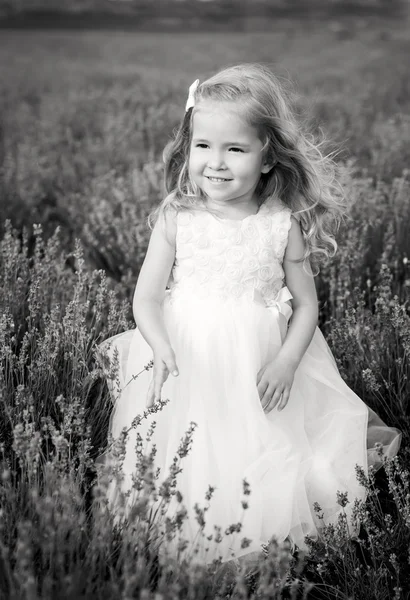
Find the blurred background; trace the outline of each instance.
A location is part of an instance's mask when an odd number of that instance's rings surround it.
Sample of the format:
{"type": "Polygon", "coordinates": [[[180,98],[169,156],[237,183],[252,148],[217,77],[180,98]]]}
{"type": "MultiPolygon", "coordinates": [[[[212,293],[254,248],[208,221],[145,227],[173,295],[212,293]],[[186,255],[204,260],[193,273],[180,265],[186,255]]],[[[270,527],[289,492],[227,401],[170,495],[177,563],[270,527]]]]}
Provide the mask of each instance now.
{"type": "Polygon", "coordinates": [[[227,28],[231,27],[269,29],[271,25],[270,20],[284,17],[295,18],[333,18],[350,16],[354,18],[375,16],[384,17],[400,16],[406,11],[406,3],[402,0],[0,0],[0,15],[7,20],[8,25],[29,27],[35,24],[49,27],[57,25],[64,27],[95,27],[108,26],[148,28],[154,27],[165,28],[176,28],[187,27],[196,29],[207,28],[227,28]]]}

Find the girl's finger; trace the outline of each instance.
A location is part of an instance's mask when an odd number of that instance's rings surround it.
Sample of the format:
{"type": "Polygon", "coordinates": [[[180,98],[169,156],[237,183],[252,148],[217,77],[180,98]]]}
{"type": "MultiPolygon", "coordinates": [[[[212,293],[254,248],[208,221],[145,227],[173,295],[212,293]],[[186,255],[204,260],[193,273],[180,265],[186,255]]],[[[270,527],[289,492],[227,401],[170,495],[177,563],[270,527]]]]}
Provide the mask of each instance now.
{"type": "Polygon", "coordinates": [[[272,408],[275,408],[280,401],[283,394],[283,388],[278,388],[273,395],[271,405],[272,403],[272,408]]]}
{"type": "Polygon", "coordinates": [[[271,387],[273,386],[268,386],[262,398],[261,403],[263,408],[265,412],[269,412],[271,409],[269,408],[275,388],[271,387]]]}
{"type": "Polygon", "coordinates": [[[179,371],[175,361],[168,361],[166,364],[167,367],[169,372],[170,373],[175,377],[179,375],[179,371]]]}
{"type": "Polygon", "coordinates": [[[155,387],[154,398],[155,402],[159,401],[161,397],[162,382],[158,383],[156,383],[155,387]]]}
{"type": "Polygon", "coordinates": [[[271,404],[271,398],[264,407],[264,411],[266,414],[270,413],[273,408],[273,406],[271,404]]]}
{"type": "Polygon", "coordinates": [[[163,370],[159,373],[155,380],[155,397],[156,401],[160,400],[162,388],[164,383],[167,379],[169,374],[166,366],[164,363],[163,368],[164,366],[163,370]]]}
{"type": "Polygon", "coordinates": [[[275,408],[281,397],[283,391],[282,388],[276,388],[273,393],[270,400],[268,412],[269,412],[275,408]]]}
{"type": "Polygon", "coordinates": [[[290,394],[290,390],[286,388],[282,395],[282,398],[278,406],[278,411],[284,410],[283,409],[287,405],[289,398],[290,394]]]}
{"type": "Polygon", "coordinates": [[[262,402],[269,386],[269,382],[267,380],[261,379],[258,384],[257,387],[259,397],[261,401],[262,402]]]}
{"type": "Polygon", "coordinates": [[[259,384],[264,372],[264,369],[260,369],[257,374],[256,378],[256,382],[258,386],[259,384]]]}
{"type": "Polygon", "coordinates": [[[151,382],[148,389],[146,401],[146,407],[150,408],[153,404],[153,387],[152,380],[151,382]]]}

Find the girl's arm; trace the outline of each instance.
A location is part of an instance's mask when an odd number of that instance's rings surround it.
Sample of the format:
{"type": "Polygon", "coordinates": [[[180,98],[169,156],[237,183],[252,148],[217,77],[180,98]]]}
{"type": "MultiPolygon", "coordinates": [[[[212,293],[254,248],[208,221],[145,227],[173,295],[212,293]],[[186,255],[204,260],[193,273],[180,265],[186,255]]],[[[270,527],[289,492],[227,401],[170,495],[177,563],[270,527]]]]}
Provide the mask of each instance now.
{"type": "Polygon", "coordinates": [[[296,368],[299,364],[312,339],[318,320],[318,302],[315,284],[313,276],[308,274],[303,267],[303,262],[291,262],[302,257],[304,250],[304,242],[298,221],[291,216],[292,224],[289,232],[288,243],[283,262],[286,284],[293,297],[292,303],[293,313],[287,334],[279,354],[281,358],[285,359],[296,368]]]}
{"type": "Polygon", "coordinates": [[[133,313],[135,321],[142,335],[154,352],[159,348],[170,347],[170,341],[165,326],[161,307],[165,294],[166,287],[175,258],[176,213],[167,210],[166,217],[158,219],[153,229],[145,258],[139,274],[133,300],[133,313]],[[162,229],[162,224],[165,220],[165,233],[162,229]]]}
{"type": "Polygon", "coordinates": [[[283,261],[286,283],[293,297],[292,305],[293,309],[293,314],[289,328],[282,346],[275,358],[270,362],[263,366],[257,375],[257,388],[263,409],[267,414],[278,404],[278,410],[282,410],[288,402],[296,370],[313,336],[318,321],[318,305],[314,278],[304,270],[302,262],[290,262],[302,257],[304,250],[304,242],[299,224],[293,216],[288,239],[288,243],[283,261]]]}
{"type": "Polygon", "coordinates": [[[176,219],[176,211],[168,211],[167,214],[157,220],[152,233],[146,255],[140,272],[133,299],[133,312],[136,323],[143,337],[151,347],[154,355],[153,375],[147,393],[146,406],[151,407],[155,402],[160,400],[162,387],[169,374],[178,375],[178,369],[174,354],[164,322],[162,304],[164,299],[166,287],[175,257],[176,219]]]}

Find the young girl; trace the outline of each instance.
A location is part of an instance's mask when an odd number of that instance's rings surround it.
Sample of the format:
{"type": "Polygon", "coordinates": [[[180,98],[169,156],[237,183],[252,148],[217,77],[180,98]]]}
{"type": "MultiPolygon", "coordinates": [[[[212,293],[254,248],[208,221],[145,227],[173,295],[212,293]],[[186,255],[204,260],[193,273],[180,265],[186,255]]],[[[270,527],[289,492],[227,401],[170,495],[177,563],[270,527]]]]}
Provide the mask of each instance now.
{"type": "MultiPolygon", "coordinates": [[[[167,196],[151,217],[155,224],[135,291],[133,309],[137,328],[109,339],[102,346],[119,352],[123,389],[115,399],[110,431],[115,438],[160,397],[170,399],[162,410],[143,419],[137,430],[144,438],[153,421],[157,423],[152,441],[156,446],[155,465],[160,468],[159,481],[166,477],[180,443],[191,422],[196,422],[191,450],[181,463],[182,471],[176,478],[188,515],[182,531],[188,542],[196,539],[199,527],[193,505],[205,506],[208,486],[215,488],[206,516],[205,535],[198,557],[208,563],[220,555],[223,561],[259,551],[274,536],[306,549],[305,536],[317,537],[321,523],[312,505],[319,502],[325,523],[335,523],[343,509],[350,519],[355,498],[364,500],[366,490],[357,482],[355,467],[382,466],[373,444],[381,441],[385,455],[394,456],[399,448],[401,433],[386,426],[341,379],[333,357],[317,324],[318,308],[314,279],[321,262],[334,255],[337,246],[333,235],[346,209],[333,172],[333,165],[301,131],[277,78],[264,66],[247,64],[225,69],[199,85],[198,80],[191,86],[185,114],[176,136],[164,151],[167,196]],[[215,525],[225,530],[242,519],[240,535],[228,535],[215,544],[215,525]],[[251,486],[247,509],[243,511],[243,479],[251,486]],[[344,509],[338,503],[337,492],[347,492],[349,502],[344,509]],[[143,369],[153,358],[153,372],[143,369]]],[[[136,429],[132,429],[126,443],[123,491],[130,490],[136,462],[136,429]]],[[[108,493],[115,508],[118,486],[113,482],[108,493]]]]}

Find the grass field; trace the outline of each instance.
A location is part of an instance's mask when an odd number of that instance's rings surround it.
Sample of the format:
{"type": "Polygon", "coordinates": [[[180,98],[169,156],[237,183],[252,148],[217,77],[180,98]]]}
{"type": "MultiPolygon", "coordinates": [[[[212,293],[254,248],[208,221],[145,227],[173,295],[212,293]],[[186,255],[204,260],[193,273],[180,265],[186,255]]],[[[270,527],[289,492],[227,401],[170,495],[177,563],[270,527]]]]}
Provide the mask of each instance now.
{"type": "Polygon", "coordinates": [[[410,248],[410,79],[409,75],[410,33],[408,22],[361,20],[317,24],[284,20],[272,23],[272,31],[232,33],[46,32],[1,31],[0,42],[0,436],[2,483],[0,490],[0,596],[13,599],[212,598],[314,598],[376,600],[410,598],[410,519],[409,460],[410,248]],[[272,547],[258,574],[223,586],[212,569],[194,572],[185,563],[176,570],[158,569],[152,535],[155,530],[142,496],[138,523],[123,529],[113,526],[112,516],[96,504],[104,494],[104,480],[90,492],[95,479],[94,459],[104,443],[110,407],[103,371],[92,353],[97,342],[133,326],[130,302],[149,236],[145,216],[163,196],[161,151],[183,113],[188,86],[197,77],[202,80],[219,67],[244,61],[268,62],[278,75],[292,82],[298,114],[313,130],[324,129],[330,150],[337,149],[350,206],[350,220],[340,232],[338,257],[317,277],[322,327],[345,380],[387,423],[403,430],[403,443],[399,459],[386,464],[385,471],[362,481],[370,489],[366,509],[360,512],[361,534],[358,542],[350,542],[342,525],[313,545],[311,555],[305,563],[290,555],[289,548],[272,547]]]}

